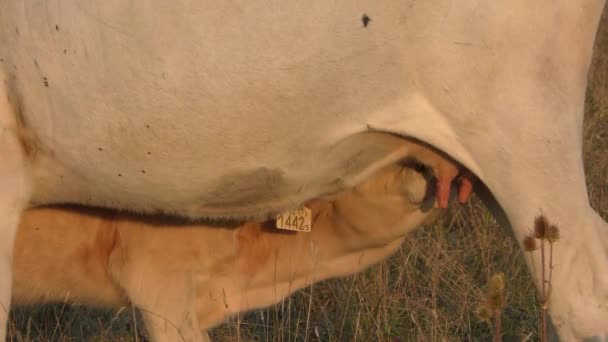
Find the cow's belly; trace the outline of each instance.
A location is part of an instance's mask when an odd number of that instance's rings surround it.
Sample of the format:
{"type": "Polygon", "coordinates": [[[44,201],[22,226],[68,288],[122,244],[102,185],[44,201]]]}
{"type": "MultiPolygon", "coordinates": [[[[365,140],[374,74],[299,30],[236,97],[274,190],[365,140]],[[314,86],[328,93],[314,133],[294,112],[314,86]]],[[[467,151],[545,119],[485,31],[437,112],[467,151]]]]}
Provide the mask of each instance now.
{"type": "Polygon", "coordinates": [[[414,51],[418,40],[408,35],[408,25],[415,13],[398,1],[387,3],[338,1],[299,5],[292,3],[234,4],[176,3],[167,8],[155,2],[148,4],[35,1],[24,4],[4,2],[0,8],[3,69],[8,75],[11,101],[19,108],[30,150],[35,183],[33,203],[73,202],[145,211],[162,211],[195,216],[255,216],[269,214],[347,185],[403,155],[391,138],[371,138],[362,132],[376,130],[418,137],[431,142],[440,141],[450,154],[473,168],[474,164],[444,118],[421,91],[414,55],[402,47],[409,43],[414,51]],[[361,18],[365,14],[372,18],[366,28],[361,18]]]}

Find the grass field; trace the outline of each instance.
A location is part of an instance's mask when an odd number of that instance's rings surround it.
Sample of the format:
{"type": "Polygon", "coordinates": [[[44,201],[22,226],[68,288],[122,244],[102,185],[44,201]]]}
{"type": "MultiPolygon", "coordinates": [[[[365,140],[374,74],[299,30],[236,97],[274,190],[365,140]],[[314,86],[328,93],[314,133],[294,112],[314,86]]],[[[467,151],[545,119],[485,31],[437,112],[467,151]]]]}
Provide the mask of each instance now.
{"type": "MultiPolygon", "coordinates": [[[[343,279],[324,282],[302,291],[274,307],[240,316],[213,330],[212,335],[215,341],[303,341],[490,341],[493,333],[488,324],[478,319],[476,312],[489,276],[496,272],[504,272],[507,279],[508,303],[504,313],[503,328],[506,341],[538,340],[538,319],[535,291],[516,243],[508,232],[499,227],[480,202],[474,200],[464,206],[450,209],[433,225],[421,229],[406,242],[400,252],[385,262],[360,274],[343,279]]],[[[145,341],[147,336],[141,330],[141,322],[129,307],[119,312],[76,308],[60,305],[49,305],[13,310],[11,332],[14,341],[145,341]]],[[[608,11],[604,10],[604,17],[597,40],[586,105],[584,148],[588,184],[592,205],[608,220],[608,11]]]]}

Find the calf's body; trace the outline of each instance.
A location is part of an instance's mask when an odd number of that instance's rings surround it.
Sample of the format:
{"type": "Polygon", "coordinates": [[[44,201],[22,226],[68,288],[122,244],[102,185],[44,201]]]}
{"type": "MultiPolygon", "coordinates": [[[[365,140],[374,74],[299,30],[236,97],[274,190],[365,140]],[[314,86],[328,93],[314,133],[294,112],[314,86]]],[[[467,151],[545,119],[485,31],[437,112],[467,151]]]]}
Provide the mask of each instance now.
{"type": "Polygon", "coordinates": [[[315,200],[306,205],[312,212],[312,229],[311,233],[278,231],[271,222],[261,223],[249,222],[233,225],[207,225],[200,223],[177,223],[168,219],[135,217],[130,215],[60,208],[41,208],[26,211],[17,235],[14,265],[13,300],[19,304],[55,301],[65,301],[91,305],[118,306],[130,303],[141,309],[148,330],[154,341],[203,341],[208,339],[206,330],[224,320],[228,315],[273,304],[301,288],[323,279],[348,275],[361,270],[393,253],[400,245],[406,234],[431,216],[434,210],[424,213],[419,208],[428,191],[426,179],[418,171],[398,165],[393,165],[382,170],[360,185],[326,199],[315,200]]]}

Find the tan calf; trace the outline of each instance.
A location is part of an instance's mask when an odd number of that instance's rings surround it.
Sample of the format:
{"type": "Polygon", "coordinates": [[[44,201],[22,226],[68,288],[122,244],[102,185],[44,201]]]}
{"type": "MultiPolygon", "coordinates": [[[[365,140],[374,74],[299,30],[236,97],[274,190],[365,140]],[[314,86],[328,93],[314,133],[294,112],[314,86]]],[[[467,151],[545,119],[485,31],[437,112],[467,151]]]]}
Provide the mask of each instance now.
{"type": "MultiPolygon", "coordinates": [[[[399,247],[406,234],[428,219],[435,210],[424,213],[419,208],[427,193],[427,181],[422,174],[409,167],[394,165],[382,170],[357,187],[326,199],[314,200],[306,206],[312,210],[312,229],[311,233],[282,231],[274,229],[274,222],[234,224],[182,223],[160,218],[144,218],[115,213],[55,208],[32,209],[25,213],[17,237],[14,264],[14,302],[18,304],[66,300],[89,305],[118,306],[130,303],[141,309],[148,330],[153,341],[208,341],[207,330],[234,313],[270,305],[313,282],[357,272],[387,257],[399,247]]],[[[437,158],[443,168],[445,162],[437,158]]]]}

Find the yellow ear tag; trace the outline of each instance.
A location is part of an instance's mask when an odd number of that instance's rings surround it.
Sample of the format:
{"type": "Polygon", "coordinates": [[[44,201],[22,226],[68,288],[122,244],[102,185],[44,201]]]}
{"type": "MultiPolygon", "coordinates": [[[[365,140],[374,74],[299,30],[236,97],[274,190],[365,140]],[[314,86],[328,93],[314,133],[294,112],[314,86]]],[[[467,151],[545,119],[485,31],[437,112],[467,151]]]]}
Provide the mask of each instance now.
{"type": "Polygon", "coordinates": [[[305,232],[311,232],[311,227],[312,215],[311,210],[305,207],[301,207],[290,211],[284,212],[276,216],[276,228],[285,230],[305,232]]]}

